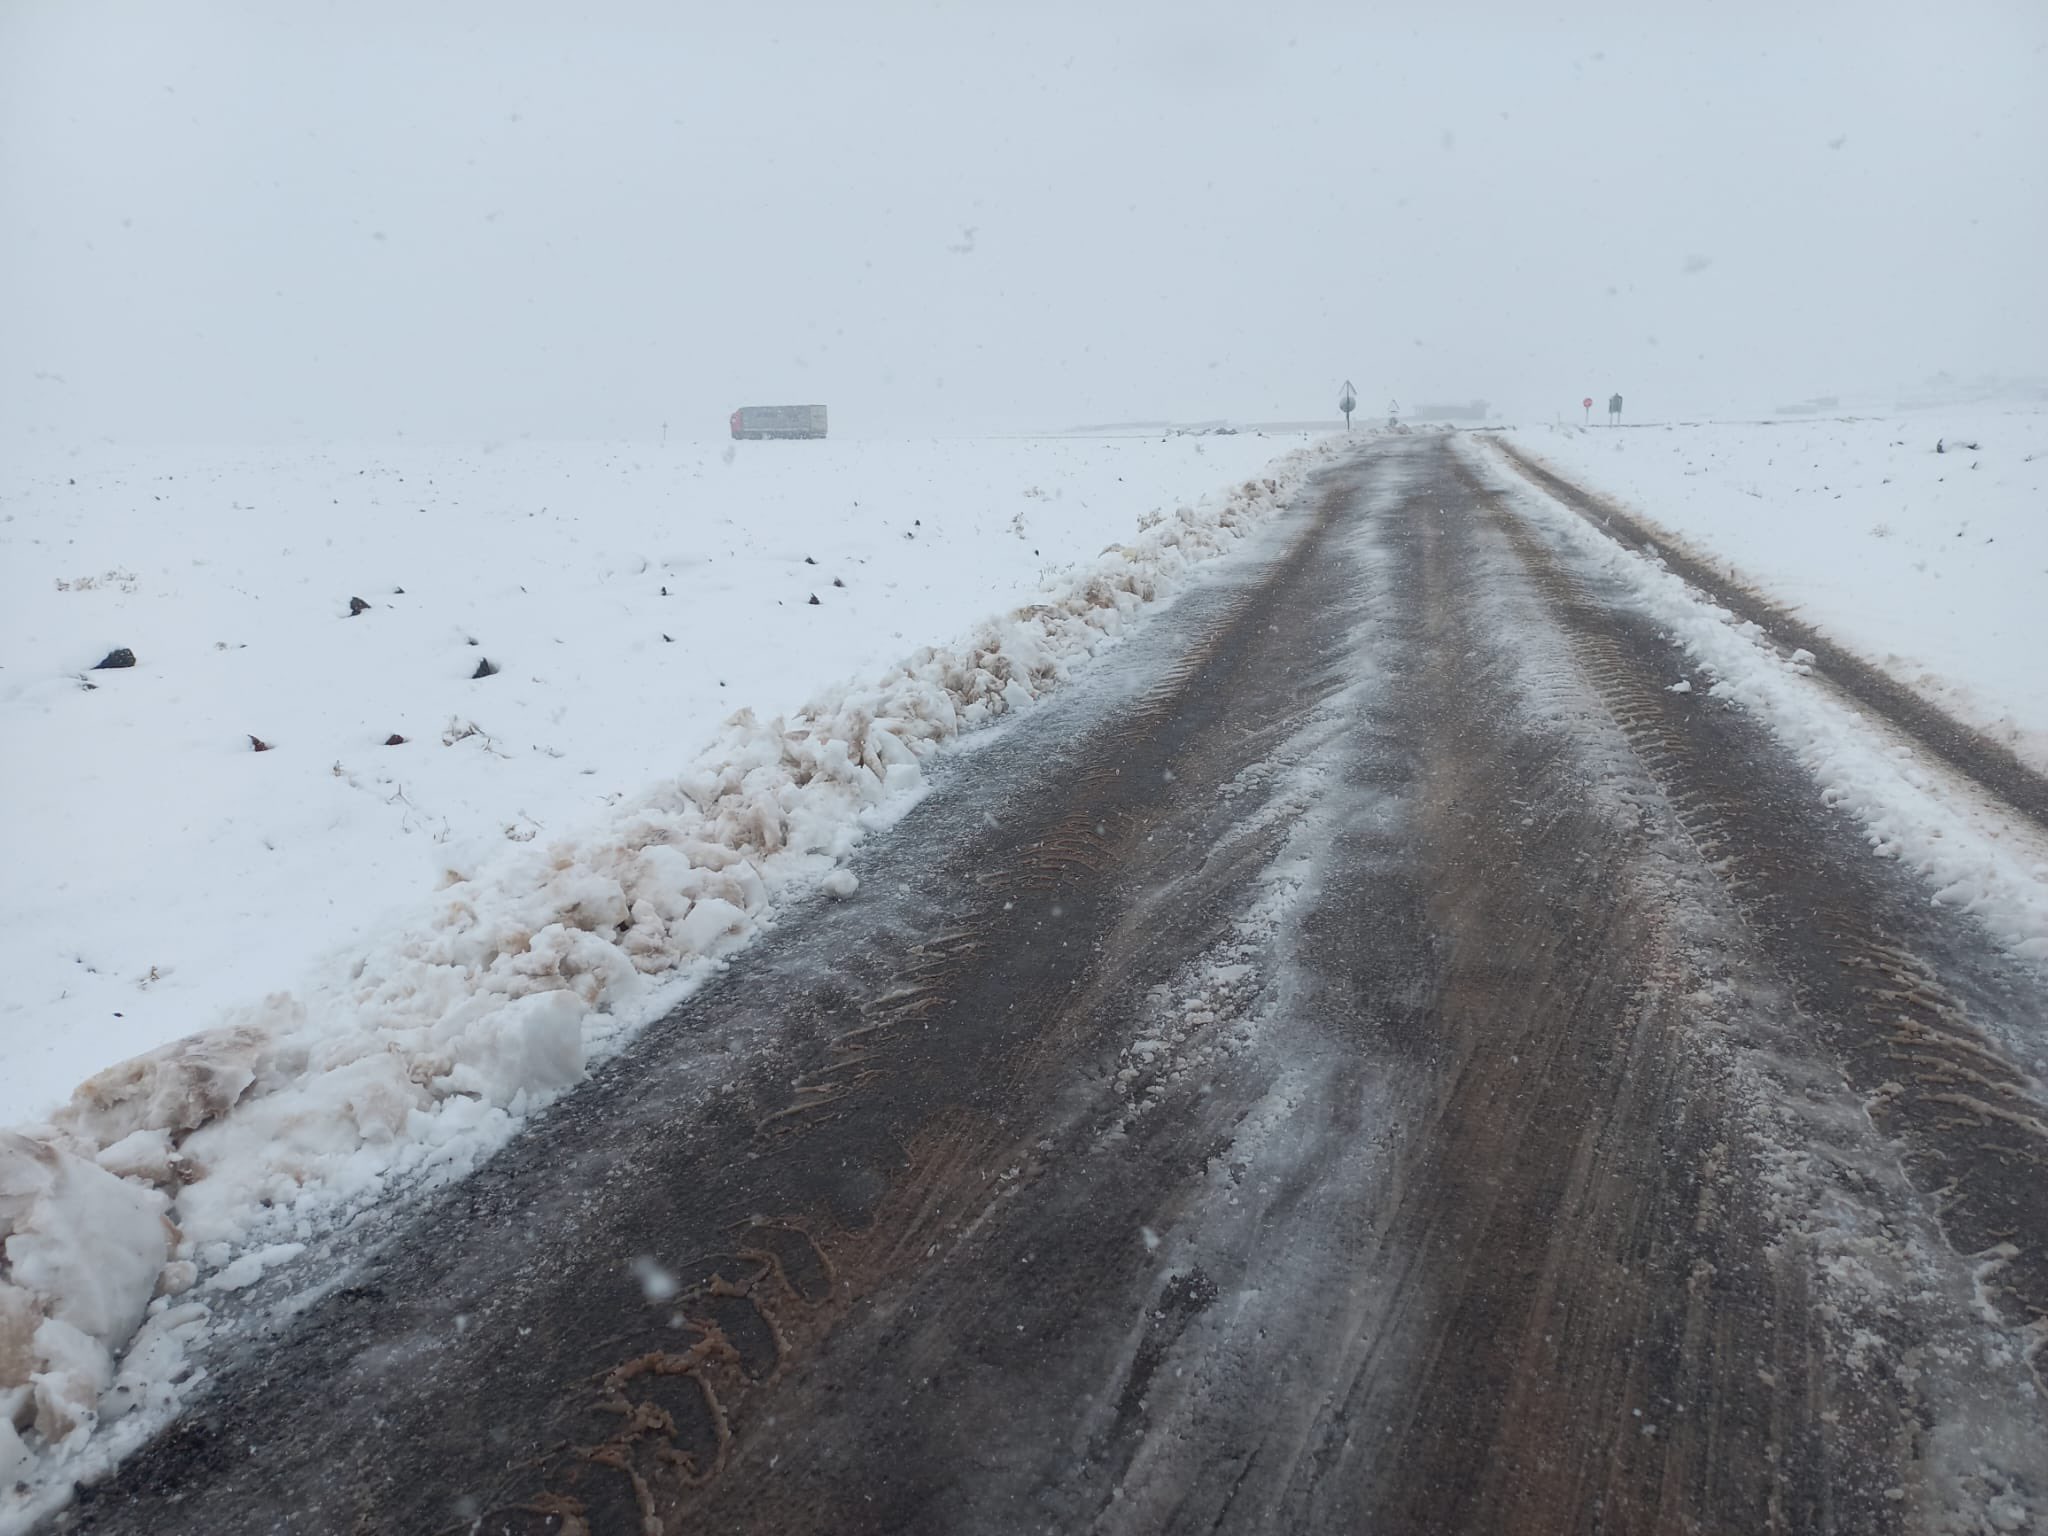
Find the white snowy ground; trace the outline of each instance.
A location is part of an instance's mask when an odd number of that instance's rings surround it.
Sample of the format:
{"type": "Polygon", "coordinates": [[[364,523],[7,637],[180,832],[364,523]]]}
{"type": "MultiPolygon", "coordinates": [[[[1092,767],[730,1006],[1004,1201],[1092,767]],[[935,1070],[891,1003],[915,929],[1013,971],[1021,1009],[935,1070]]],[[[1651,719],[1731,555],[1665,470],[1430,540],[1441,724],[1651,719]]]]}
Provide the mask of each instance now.
{"type": "Polygon", "coordinates": [[[1704,556],[1910,686],[1944,711],[1985,731],[2039,770],[2048,767],[2048,408],[1977,406],[1876,417],[1519,430],[1510,439],[1574,481],[1607,494],[1673,537],[1673,546],[1704,556]]]}
{"type": "Polygon", "coordinates": [[[1042,578],[1132,533],[1139,513],[1200,495],[1262,466],[1286,444],[1242,437],[1193,439],[545,447],[216,457],[196,453],[81,457],[0,483],[0,832],[9,879],[0,899],[0,954],[9,981],[0,1008],[0,1125],[48,1113],[90,1072],[214,1022],[220,1010],[296,984],[312,963],[512,841],[546,841],[680,767],[738,707],[772,717],[1036,595],[1042,578]],[[117,645],[138,654],[134,670],[87,671],[117,645]],[[499,674],[471,680],[486,657],[499,674]]]}
{"type": "Polygon", "coordinates": [[[1263,519],[1337,444],[1238,438],[552,447],[221,455],[97,453],[14,471],[0,487],[0,860],[9,876],[0,908],[0,1125],[0,1201],[0,1489],[0,1531],[48,1506],[174,1410],[206,1293],[250,1285],[327,1221],[382,1197],[395,1177],[459,1173],[701,975],[785,892],[852,889],[838,859],[915,800],[921,757],[959,732],[1023,706],[1263,519]],[[115,646],[135,652],[132,669],[87,670],[115,646]]]}

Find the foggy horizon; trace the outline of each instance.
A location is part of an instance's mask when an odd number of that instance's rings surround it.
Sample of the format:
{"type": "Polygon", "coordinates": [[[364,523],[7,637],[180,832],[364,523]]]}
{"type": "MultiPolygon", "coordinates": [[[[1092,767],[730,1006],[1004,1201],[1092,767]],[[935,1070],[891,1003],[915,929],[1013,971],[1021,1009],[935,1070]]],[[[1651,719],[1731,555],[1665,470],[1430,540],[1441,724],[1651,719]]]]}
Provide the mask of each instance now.
{"type": "Polygon", "coordinates": [[[2048,13],[2036,5],[1727,7],[1683,25],[1614,5],[1536,20],[1503,3],[1445,16],[1392,7],[1056,6],[781,6],[767,19],[736,8],[605,3],[577,20],[535,5],[270,7],[17,4],[0,23],[0,242],[12,303],[0,334],[7,439],[229,442],[720,436],[737,405],[823,401],[838,436],[1047,431],[1113,421],[1333,419],[1338,382],[1356,381],[1362,411],[1485,398],[1501,416],[1544,421],[1619,390],[1632,417],[1759,412],[1814,396],[1909,398],[1934,374],[2038,380],[2048,368],[2048,303],[2036,274],[2048,219],[2048,13]]]}

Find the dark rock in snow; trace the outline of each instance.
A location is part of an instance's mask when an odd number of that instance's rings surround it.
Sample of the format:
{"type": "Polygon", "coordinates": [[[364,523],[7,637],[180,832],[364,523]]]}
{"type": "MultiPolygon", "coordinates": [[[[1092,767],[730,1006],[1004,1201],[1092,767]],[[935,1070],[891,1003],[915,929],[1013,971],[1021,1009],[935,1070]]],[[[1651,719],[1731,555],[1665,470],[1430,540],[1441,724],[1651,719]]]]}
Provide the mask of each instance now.
{"type": "Polygon", "coordinates": [[[122,647],[110,651],[101,661],[95,664],[93,670],[132,668],[137,665],[136,657],[130,648],[122,647]]]}
{"type": "Polygon", "coordinates": [[[407,743],[407,738],[397,733],[393,733],[387,737],[383,744],[387,746],[393,746],[402,745],[407,743]]]}
{"type": "Polygon", "coordinates": [[[405,589],[401,586],[393,587],[393,595],[404,595],[405,589]]]}
{"type": "Polygon", "coordinates": [[[817,563],[814,558],[807,555],[804,559],[805,564],[815,566],[817,563]]]}
{"type": "Polygon", "coordinates": [[[820,598],[814,593],[808,597],[808,605],[817,606],[821,605],[820,598]]]}
{"type": "Polygon", "coordinates": [[[359,597],[351,597],[349,604],[351,617],[367,612],[371,605],[359,597]]]}
{"type": "Polygon", "coordinates": [[[673,637],[665,633],[661,636],[665,642],[673,643],[673,637]]]}
{"type": "Polygon", "coordinates": [[[843,579],[835,577],[832,584],[835,587],[844,589],[845,585],[843,579]]]}
{"type": "Polygon", "coordinates": [[[495,674],[500,670],[487,658],[481,658],[472,676],[472,680],[482,679],[495,674]]]}
{"type": "Polygon", "coordinates": [[[253,734],[249,734],[248,739],[254,752],[267,752],[273,750],[272,745],[253,734]]]}

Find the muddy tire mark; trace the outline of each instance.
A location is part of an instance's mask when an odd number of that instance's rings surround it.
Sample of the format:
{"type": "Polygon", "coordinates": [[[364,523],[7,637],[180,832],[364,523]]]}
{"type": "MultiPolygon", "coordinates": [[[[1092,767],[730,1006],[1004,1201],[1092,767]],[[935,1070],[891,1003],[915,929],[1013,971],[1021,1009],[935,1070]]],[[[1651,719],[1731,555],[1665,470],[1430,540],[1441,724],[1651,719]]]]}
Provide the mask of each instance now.
{"type": "Polygon", "coordinates": [[[2008,1322],[2048,1329],[2048,1091],[1971,1021],[1972,1003],[2026,1031],[2039,1026],[2041,998],[2031,978],[1962,924],[1930,911],[1924,896],[1870,855],[1840,818],[1825,811],[1812,784],[1729,706],[1671,693],[1630,657],[1654,655],[1660,643],[1648,624],[1592,601],[1529,527],[1502,513],[1502,525],[1567,624],[1581,663],[1703,858],[1726,886],[1760,947],[1787,982],[1879,1128],[1902,1143],[1915,1180],[1937,1200],[1942,1224],[1955,1248],[1992,1266],[1989,1291],[2008,1322]]]}
{"type": "Polygon", "coordinates": [[[1837,643],[1778,604],[1715,569],[1610,501],[1564,478],[1535,455],[1494,437],[1489,444],[1518,472],[1546,494],[1580,514],[1627,547],[1651,553],[1686,582],[1738,617],[1758,624],[1786,649],[1804,648],[1820,659],[1819,670],[1832,684],[2044,828],[2048,828],[2048,778],[2022,763],[2010,749],[1950,716],[1899,681],[1837,643]]]}

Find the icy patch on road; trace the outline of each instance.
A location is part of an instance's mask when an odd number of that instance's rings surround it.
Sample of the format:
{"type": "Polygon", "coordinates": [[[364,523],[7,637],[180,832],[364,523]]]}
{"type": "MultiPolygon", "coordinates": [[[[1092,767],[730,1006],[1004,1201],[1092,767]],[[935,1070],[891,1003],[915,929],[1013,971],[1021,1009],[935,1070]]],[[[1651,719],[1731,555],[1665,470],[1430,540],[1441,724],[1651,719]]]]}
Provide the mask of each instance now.
{"type": "Polygon", "coordinates": [[[1232,919],[1226,936],[1148,995],[1139,1035],[1124,1046],[1113,1082],[1126,1110],[1104,1138],[1109,1141],[1128,1134],[1137,1121],[1159,1105],[1169,1089],[1190,1076],[1208,1070],[1253,1042],[1255,1011],[1266,985],[1264,959],[1287,916],[1298,907],[1307,886],[1308,854],[1290,853],[1263,872],[1255,900],[1232,919]]]}
{"type": "MultiPolygon", "coordinates": [[[[1360,826],[1370,815],[1346,777],[1359,755],[1355,730],[1384,679],[1374,618],[1365,612],[1348,626],[1341,669],[1348,683],[1326,699],[1275,750],[1247,764],[1213,790],[1215,807],[1231,815],[1228,830],[1214,841],[1212,857],[1267,839],[1279,844],[1254,877],[1250,898],[1229,918],[1225,934],[1149,993],[1132,1039],[1122,1047],[1113,1086],[1125,1109],[1102,1137],[1106,1144],[1127,1136],[1176,1089],[1256,1044],[1277,989],[1288,982],[1284,943],[1321,888],[1320,859],[1345,826],[1360,826]]],[[[1354,555],[1368,568],[1380,559],[1375,534],[1380,516],[1399,504],[1411,477],[1400,459],[1384,458],[1367,489],[1361,531],[1353,536],[1354,555]]]]}
{"type": "Polygon", "coordinates": [[[2039,964],[2048,962],[2048,838],[1975,785],[1858,710],[1812,677],[1809,653],[1782,654],[1762,629],[1713,603],[1654,559],[1622,547],[1579,516],[1468,446],[1460,451],[1527,515],[1562,534],[1592,566],[1623,581],[1697,668],[1713,676],[1707,695],[1739,704],[1761,719],[1816,779],[1824,803],[1840,806],[1859,819],[1874,855],[1899,859],[1925,882],[1935,903],[1972,914],[2013,954],[2039,964]]]}
{"type": "Polygon", "coordinates": [[[1212,559],[1244,540],[1345,445],[1326,441],[1282,458],[1266,475],[1146,524],[1032,605],[985,624],[962,643],[920,651],[879,679],[771,721],[741,710],[688,770],[576,837],[521,848],[484,866],[452,868],[432,910],[352,952],[303,990],[239,1010],[221,1026],[98,1074],[49,1123],[0,1140],[0,1230],[7,1234],[0,1288],[0,1451],[16,1489],[0,1507],[0,1530],[16,1529],[62,1502],[72,1482],[101,1474],[173,1412],[187,1387],[183,1350],[202,1321],[182,1295],[233,1292],[295,1256],[296,1246],[391,1194],[459,1177],[704,976],[778,907],[821,886],[845,900],[856,888],[837,868],[868,829],[891,822],[923,791],[922,760],[963,733],[1026,708],[1212,559]]]}
{"type": "MultiPolygon", "coordinates": [[[[1384,1187],[1397,1112],[1388,1078],[1352,1075],[1359,1043],[1343,1036],[1354,998],[1332,1004],[1307,925],[1326,897],[1371,885],[1410,830],[1405,777],[1394,773],[1391,790],[1368,766],[1380,749],[1374,703],[1397,676],[1379,620],[1388,577],[1378,543],[1379,516],[1365,518],[1351,545],[1378,591],[1350,630],[1340,665],[1350,684],[1326,701],[1284,745],[1215,788],[1217,808],[1233,812],[1225,839],[1277,841],[1215,943],[1153,991],[1115,1070],[1120,1109],[1100,1144],[1113,1158],[1145,1137],[1155,1111],[1172,1101],[1209,1107],[1214,1149],[1189,1169],[1187,1202],[1139,1234],[1164,1291],[1196,1275],[1215,1288],[1214,1302],[1183,1320],[1170,1360],[1161,1360],[1140,1401],[1145,1426],[1112,1494],[1125,1523],[1167,1525],[1186,1512],[1189,1458],[1209,1454],[1219,1424],[1259,1422],[1265,1439],[1298,1446],[1328,1399],[1320,1392],[1270,1399],[1276,1349],[1292,1347],[1267,1327],[1279,1305],[1301,1338],[1357,1340],[1378,1293],[1355,1283],[1357,1255],[1370,1246],[1370,1194],[1384,1187]],[[1360,1133],[1330,1135],[1331,1126],[1349,1123],[1360,1133]],[[1237,1086],[1208,1099],[1219,1078],[1237,1086]]],[[[1104,1393],[1080,1407],[1075,1443],[1095,1446],[1119,1430],[1119,1398],[1104,1393]]],[[[1397,506],[1408,482],[1399,458],[1376,459],[1365,510],[1380,515],[1397,506]]],[[[1151,1311],[1135,1317],[1105,1378],[1132,1382],[1154,1328],[1151,1311]]]]}
{"type": "Polygon", "coordinates": [[[1748,1096],[1774,1227],[1813,1279],[1815,1311],[1829,1338],[1829,1354],[1854,1387],[1919,1401],[1928,1416],[1915,1479],[1884,1492],[1910,1514],[1908,1528],[1951,1536],[2038,1529],[2048,1514],[2048,1447],[2041,1439],[2042,1403],[2032,1388],[2028,1360],[2042,1346],[2043,1325],[2011,1329],[1981,1295],[1985,1272],[2001,1261],[1998,1251],[1959,1260],[1931,1221],[1912,1212],[1914,1200],[1894,1160],[1865,1146],[1868,1125],[1859,1108],[1842,1103],[1834,1075],[1777,1056],[1752,1062],[1778,1081],[1757,1082],[1748,1096]],[[2015,1383],[2023,1410],[2013,1411],[2015,1383]]]}

